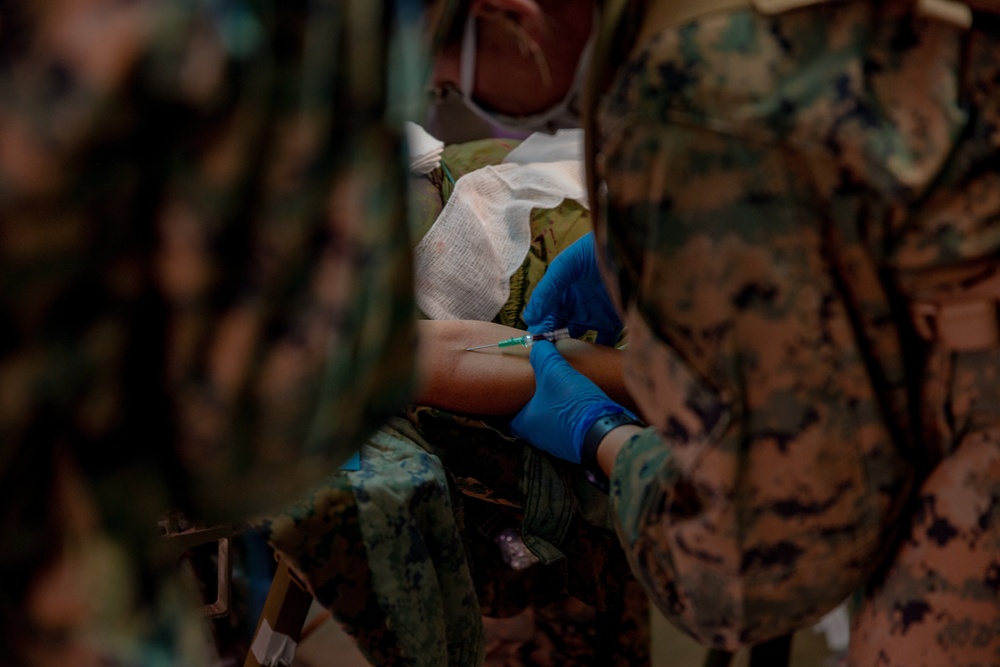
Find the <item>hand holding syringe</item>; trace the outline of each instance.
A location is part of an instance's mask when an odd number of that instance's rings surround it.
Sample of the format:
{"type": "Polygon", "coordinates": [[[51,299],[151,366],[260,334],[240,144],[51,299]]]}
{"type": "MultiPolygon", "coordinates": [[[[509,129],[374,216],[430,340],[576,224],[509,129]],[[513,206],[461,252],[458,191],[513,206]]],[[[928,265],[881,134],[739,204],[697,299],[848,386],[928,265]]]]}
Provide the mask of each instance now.
{"type": "Polygon", "coordinates": [[[568,328],[561,328],[551,332],[529,333],[523,336],[510,338],[496,343],[469,348],[465,351],[470,351],[495,347],[502,348],[521,346],[530,349],[536,340],[546,340],[552,342],[570,337],[568,328]]]}

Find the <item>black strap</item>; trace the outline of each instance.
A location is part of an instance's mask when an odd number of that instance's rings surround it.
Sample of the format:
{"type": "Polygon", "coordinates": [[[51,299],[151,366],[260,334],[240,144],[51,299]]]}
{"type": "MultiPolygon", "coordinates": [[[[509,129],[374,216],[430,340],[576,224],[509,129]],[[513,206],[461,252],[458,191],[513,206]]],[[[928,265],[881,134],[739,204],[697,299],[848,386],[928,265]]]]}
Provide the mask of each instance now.
{"type": "Polygon", "coordinates": [[[598,447],[607,434],[619,426],[628,425],[642,426],[641,422],[634,419],[625,412],[608,414],[600,418],[589,428],[584,437],[581,449],[581,463],[588,476],[588,480],[602,492],[607,493],[609,488],[609,481],[598,462],[596,456],[598,447]]]}

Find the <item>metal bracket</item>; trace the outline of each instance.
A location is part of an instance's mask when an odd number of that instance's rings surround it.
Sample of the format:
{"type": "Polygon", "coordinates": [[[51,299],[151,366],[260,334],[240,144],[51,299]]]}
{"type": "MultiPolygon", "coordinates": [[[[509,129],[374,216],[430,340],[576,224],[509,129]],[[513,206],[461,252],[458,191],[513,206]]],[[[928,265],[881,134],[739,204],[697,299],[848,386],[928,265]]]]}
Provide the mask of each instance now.
{"type": "Polygon", "coordinates": [[[227,615],[231,609],[232,573],[231,542],[234,527],[227,525],[204,527],[184,527],[184,518],[180,513],[171,512],[159,523],[165,532],[164,537],[170,541],[170,545],[178,558],[194,547],[215,541],[217,545],[217,596],[214,602],[203,606],[203,611],[209,618],[217,618],[227,615]]]}

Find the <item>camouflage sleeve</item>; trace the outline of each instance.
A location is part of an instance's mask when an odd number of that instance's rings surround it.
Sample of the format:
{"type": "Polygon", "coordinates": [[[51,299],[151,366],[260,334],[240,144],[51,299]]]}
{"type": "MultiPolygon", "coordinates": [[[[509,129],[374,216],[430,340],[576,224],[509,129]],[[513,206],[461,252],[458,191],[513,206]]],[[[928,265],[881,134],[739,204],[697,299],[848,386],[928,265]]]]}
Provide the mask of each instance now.
{"type": "Polygon", "coordinates": [[[816,208],[809,182],[791,154],[776,144],[681,124],[635,123],[607,141],[608,231],[620,255],[630,337],[625,361],[626,382],[651,427],[623,449],[614,467],[613,494],[621,534],[637,574],[667,614],[703,643],[730,648],[758,640],[775,628],[800,625],[846,597],[871,565],[862,559],[879,537],[887,488],[869,462],[894,450],[853,334],[847,308],[827,266],[821,221],[809,213],[816,208]]]}
{"type": "MultiPolygon", "coordinates": [[[[612,271],[630,308],[630,385],[652,427],[621,454],[614,471],[620,528],[637,572],[668,615],[704,642],[734,644],[760,639],[762,627],[802,626],[812,603],[844,594],[844,582],[860,582],[885,549],[866,551],[884,509],[886,531],[909,530],[889,572],[858,618],[851,658],[868,664],[989,662],[996,653],[987,627],[996,620],[995,541],[985,520],[969,508],[990,507],[995,487],[995,415],[993,350],[955,353],[942,333],[913,318],[912,307],[983,299],[997,263],[996,189],[998,18],[975,13],[970,26],[933,12],[924,3],[855,1],[788,4],[786,11],[720,11],[655,33],[633,51],[605,99],[600,125],[610,201],[606,236],[619,264],[612,271]],[[914,479],[938,459],[910,518],[897,513],[914,479]]],[[[990,329],[969,319],[962,324],[965,334],[990,329]]]]}
{"type": "Polygon", "coordinates": [[[409,396],[414,336],[409,241],[405,224],[403,163],[390,105],[388,53],[394,31],[393,3],[364,0],[95,0],[83,2],[12,0],[0,9],[0,367],[0,531],[11,537],[0,557],[0,580],[24,582],[0,591],[0,653],[20,641],[72,647],[71,629],[46,629],[23,598],[39,569],[93,552],[77,580],[84,591],[101,590],[103,602],[78,634],[108,650],[108,664],[208,664],[187,654],[203,648],[200,617],[187,615],[186,588],[170,578],[177,561],[159,534],[158,522],[168,510],[182,509],[194,521],[232,521],[281,506],[332,471],[409,396]],[[81,507],[67,507],[59,462],[82,477],[81,507]],[[92,508],[98,525],[74,526],[92,508]],[[88,550],[64,547],[76,539],[88,550]],[[192,642],[181,626],[197,631],[192,642]]]}

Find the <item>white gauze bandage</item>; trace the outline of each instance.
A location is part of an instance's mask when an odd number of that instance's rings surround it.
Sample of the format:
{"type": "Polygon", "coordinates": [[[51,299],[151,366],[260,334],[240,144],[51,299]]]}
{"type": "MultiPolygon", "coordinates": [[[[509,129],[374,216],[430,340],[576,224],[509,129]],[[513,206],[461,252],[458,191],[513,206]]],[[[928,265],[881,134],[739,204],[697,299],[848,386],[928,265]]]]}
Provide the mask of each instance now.
{"type": "Polygon", "coordinates": [[[467,319],[487,321],[495,317],[509,296],[509,278],[524,261],[531,244],[530,216],[534,208],[554,208],[569,198],[587,206],[582,157],[582,130],[564,130],[554,135],[532,135],[506,157],[502,164],[479,169],[461,177],[438,219],[417,246],[415,252],[416,302],[423,313],[433,319],[467,319]]]}

